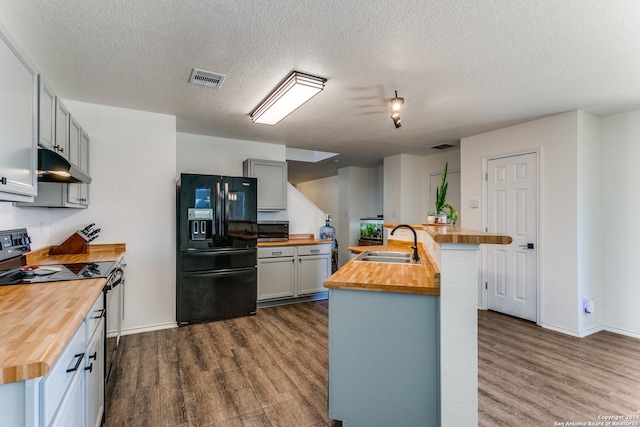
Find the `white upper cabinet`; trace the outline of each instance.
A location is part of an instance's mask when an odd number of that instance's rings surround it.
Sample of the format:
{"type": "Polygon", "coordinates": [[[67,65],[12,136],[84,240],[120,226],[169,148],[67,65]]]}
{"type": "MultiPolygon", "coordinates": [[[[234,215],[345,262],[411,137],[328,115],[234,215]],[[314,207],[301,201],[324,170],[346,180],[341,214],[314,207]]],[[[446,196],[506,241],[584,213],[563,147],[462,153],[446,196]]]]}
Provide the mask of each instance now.
{"type": "Polygon", "coordinates": [[[46,82],[41,75],[38,76],[39,86],[39,119],[38,142],[39,146],[47,149],[54,150],[56,145],[56,121],[55,117],[56,111],[56,96],[53,90],[46,82]]]}
{"type": "Polygon", "coordinates": [[[69,146],[70,130],[69,125],[70,119],[70,115],[69,111],[59,97],[56,96],[56,109],[55,118],[56,122],[55,131],[55,135],[56,135],[54,148],[59,154],[68,159],[69,151],[69,146]]]}
{"type": "MultiPolygon", "coordinates": [[[[83,172],[89,173],[89,138],[88,134],[78,127],[76,130],[77,123],[71,116],[71,120],[73,133],[74,145],[71,146],[69,154],[74,157],[74,162],[83,172]]],[[[67,207],[75,207],[69,205],[79,205],[76,207],[87,207],[89,204],[89,184],[81,183],[69,183],[67,186],[67,207]]]]}
{"type": "Polygon", "coordinates": [[[258,189],[257,194],[258,211],[265,211],[286,210],[287,204],[287,163],[280,161],[263,160],[255,159],[248,159],[243,162],[243,176],[257,178],[258,189]]]}
{"type": "Polygon", "coordinates": [[[0,159],[0,200],[30,202],[37,193],[37,178],[36,174],[37,158],[37,122],[38,84],[37,73],[21,53],[9,37],[5,29],[0,25],[0,145],[2,152],[0,159]]]}
{"type": "MultiPolygon", "coordinates": [[[[89,184],[79,183],[42,182],[38,183],[38,195],[29,203],[16,203],[17,206],[28,207],[52,207],[75,208],[86,208],[89,204],[89,184]]],[[[89,174],[89,150],[90,138],[75,119],[58,99],[56,118],[61,121],[68,136],[62,146],[62,136],[59,140],[57,151],[84,172],[89,174]]],[[[56,126],[56,134],[58,135],[62,128],[61,126],[56,126]]]]}
{"type": "Polygon", "coordinates": [[[80,167],[79,163],[80,155],[80,147],[82,135],[82,129],[80,125],[75,118],[71,114],[69,121],[69,148],[68,159],[71,163],[80,167]]]}

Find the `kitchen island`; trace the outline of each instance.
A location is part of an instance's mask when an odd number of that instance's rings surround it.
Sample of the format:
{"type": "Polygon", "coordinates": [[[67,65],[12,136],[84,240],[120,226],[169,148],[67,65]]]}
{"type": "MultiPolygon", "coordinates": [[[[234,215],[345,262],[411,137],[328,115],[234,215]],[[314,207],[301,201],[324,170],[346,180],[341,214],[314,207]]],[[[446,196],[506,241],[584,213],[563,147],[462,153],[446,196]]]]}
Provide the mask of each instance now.
{"type": "MultiPolygon", "coordinates": [[[[331,418],[353,426],[417,425],[432,426],[464,426],[477,425],[477,251],[480,244],[509,244],[512,238],[448,226],[417,226],[418,249],[422,264],[391,264],[351,260],[324,283],[329,290],[329,410],[331,418]]],[[[373,249],[411,252],[414,236],[399,229],[386,246],[373,249]]],[[[353,251],[372,250],[369,246],[349,248],[353,251]]]]}
{"type": "MultiPolygon", "coordinates": [[[[105,278],[0,286],[0,411],[3,415],[3,422],[13,426],[40,426],[40,411],[45,403],[40,390],[40,382],[50,372],[69,343],[83,326],[85,317],[99,297],[106,283],[105,278]]],[[[27,265],[109,261],[121,261],[125,251],[125,244],[108,245],[90,245],[88,254],[81,254],[48,256],[48,248],[26,254],[27,265]]],[[[83,347],[85,336],[81,335],[83,347]]]]}

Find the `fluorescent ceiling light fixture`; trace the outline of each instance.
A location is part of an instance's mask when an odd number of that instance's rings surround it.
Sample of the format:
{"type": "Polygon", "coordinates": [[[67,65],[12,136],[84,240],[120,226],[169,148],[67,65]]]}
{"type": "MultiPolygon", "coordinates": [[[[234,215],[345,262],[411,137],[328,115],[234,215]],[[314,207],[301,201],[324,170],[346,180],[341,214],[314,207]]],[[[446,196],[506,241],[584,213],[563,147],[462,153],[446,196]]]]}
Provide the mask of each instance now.
{"type": "Polygon", "coordinates": [[[250,114],[253,122],[263,124],[272,125],[276,124],[310,99],[318,93],[323,90],[326,79],[294,71],[274,90],[273,90],[269,96],[250,114]]]}

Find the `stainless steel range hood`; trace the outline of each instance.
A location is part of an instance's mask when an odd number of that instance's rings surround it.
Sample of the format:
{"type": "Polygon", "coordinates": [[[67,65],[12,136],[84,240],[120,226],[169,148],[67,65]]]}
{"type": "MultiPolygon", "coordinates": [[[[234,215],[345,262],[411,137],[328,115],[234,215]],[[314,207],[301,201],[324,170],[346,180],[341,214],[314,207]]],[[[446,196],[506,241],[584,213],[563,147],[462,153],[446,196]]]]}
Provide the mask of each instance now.
{"type": "Polygon", "coordinates": [[[74,183],[83,183],[90,184],[92,178],[59,154],[51,150],[45,149],[38,149],[38,182],[45,182],[74,183]]]}

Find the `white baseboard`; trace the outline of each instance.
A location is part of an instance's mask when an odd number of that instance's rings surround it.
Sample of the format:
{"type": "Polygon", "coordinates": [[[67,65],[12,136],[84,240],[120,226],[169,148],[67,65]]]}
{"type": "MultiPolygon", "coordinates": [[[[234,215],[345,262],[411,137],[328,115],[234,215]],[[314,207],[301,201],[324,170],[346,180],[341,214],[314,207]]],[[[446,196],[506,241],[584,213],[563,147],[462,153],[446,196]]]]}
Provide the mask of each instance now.
{"type": "Polygon", "coordinates": [[[129,328],[122,330],[122,335],[128,335],[159,330],[168,329],[177,327],[177,323],[173,322],[165,323],[145,326],[141,327],[129,328]]]}
{"type": "Polygon", "coordinates": [[[546,329],[547,329],[567,335],[568,335],[576,337],[581,338],[581,336],[579,332],[562,327],[554,325],[543,323],[538,323],[538,325],[546,329]]]}
{"type": "Polygon", "coordinates": [[[579,336],[582,338],[593,334],[604,330],[604,329],[603,325],[599,325],[597,326],[596,326],[581,332],[579,336]]]}
{"type": "Polygon", "coordinates": [[[603,329],[610,332],[634,338],[640,339],[640,334],[636,332],[610,326],[605,325],[603,329]]]}
{"type": "Polygon", "coordinates": [[[284,299],[278,300],[260,301],[256,304],[258,309],[298,303],[326,299],[328,299],[328,291],[324,291],[319,293],[295,298],[284,299]]]}

